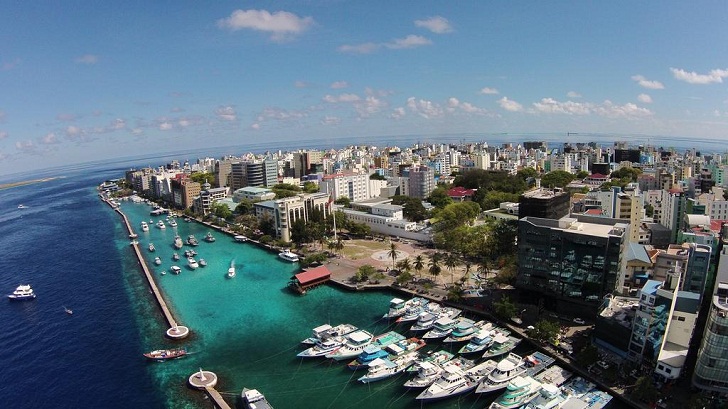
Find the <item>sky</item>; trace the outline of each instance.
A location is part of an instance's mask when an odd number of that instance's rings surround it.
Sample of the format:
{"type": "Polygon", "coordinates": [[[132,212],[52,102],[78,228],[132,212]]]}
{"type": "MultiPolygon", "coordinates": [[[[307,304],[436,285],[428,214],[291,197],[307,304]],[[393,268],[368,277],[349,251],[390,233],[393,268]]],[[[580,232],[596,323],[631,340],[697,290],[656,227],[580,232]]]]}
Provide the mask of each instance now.
{"type": "Polygon", "coordinates": [[[389,135],[437,135],[461,133],[563,133],[572,132],[724,139],[728,134],[728,4],[724,1],[373,1],[304,0],[292,1],[223,1],[24,2],[0,0],[0,175],[95,160],[174,151],[236,145],[281,141],[281,149],[294,149],[296,140],[321,140],[323,147],[333,141],[389,135]]]}

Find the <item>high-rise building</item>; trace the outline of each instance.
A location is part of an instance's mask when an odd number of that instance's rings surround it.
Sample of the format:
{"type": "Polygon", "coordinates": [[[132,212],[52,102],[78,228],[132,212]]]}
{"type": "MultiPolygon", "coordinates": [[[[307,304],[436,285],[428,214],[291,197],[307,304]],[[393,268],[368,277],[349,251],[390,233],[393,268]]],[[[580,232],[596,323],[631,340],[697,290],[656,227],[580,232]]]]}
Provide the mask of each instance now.
{"type": "Polygon", "coordinates": [[[536,189],[525,193],[519,197],[519,217],[532,217],[552,219],[558,219],[567,215],[570,207],[569,193],[561,190],[541,189],[536,189]]]}
{"type": "Polygon", "coordinates": [[[412,166],[409,171],[409,196],[422,199],[429,197],[435,186],[434,175],[434,170],[425,166],[412,166]]]}
{"type": "Polygon", "coordinates": [[[346,197],[351,201],[356,201],[367,200],[373,196],[370,191],[369,176],[366,174],[334,174],[324,176],[320,186],[321,191],[329,194],[335,200],[342,197],[346,197]]]}

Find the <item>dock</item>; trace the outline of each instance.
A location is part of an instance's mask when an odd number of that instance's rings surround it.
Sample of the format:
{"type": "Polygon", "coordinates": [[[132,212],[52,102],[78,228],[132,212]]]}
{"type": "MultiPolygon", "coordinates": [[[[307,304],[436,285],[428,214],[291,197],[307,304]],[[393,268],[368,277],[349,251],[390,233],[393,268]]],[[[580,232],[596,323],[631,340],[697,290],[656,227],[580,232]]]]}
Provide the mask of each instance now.
{"type": "MultiPolygon", "coordinates": [[[[158,287],[149,268],[145,262],[138,242],[132,241],[131,245],[135,253],[139,263],[146,277],[151,290],[170,328],[167,331],[167,336],[176,339],[180,339],[189,335],[189,328],[179,325],[173,316],[158,287]]],[[[102,200],[108,204],[116,212],[121,216],[125,224],[130,237],[135,237],[136,235],[126,215],[120,210],[121,209],[102,196],[102,200]]]]}
{"type": "Polygon", "coordinates": [[[223,409],[232,409],[224,400],[220,393],[213,387],[205,387],[205,391],[214,403],[216,407],[223,409]]]}

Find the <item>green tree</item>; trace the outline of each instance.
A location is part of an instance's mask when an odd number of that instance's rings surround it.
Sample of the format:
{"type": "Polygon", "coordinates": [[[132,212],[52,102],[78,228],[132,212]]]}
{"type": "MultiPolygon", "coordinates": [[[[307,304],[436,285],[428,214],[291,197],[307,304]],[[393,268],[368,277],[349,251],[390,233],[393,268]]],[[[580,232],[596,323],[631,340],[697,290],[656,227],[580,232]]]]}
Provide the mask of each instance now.
{"type": "Polygon", "coordinates": [[[456,267],[460,264],[460,260],[458,256],[451,252],[445,255],[444,260],[443,259],[444,264],[450,273],[451,275],[451,283],[454,284],[454,276],[453,272],[455,268],[456,267]]]}
{"type": "Polygon", "coordinates": [[[233,213],[228,206],[222,203],[214,202],[211,207],[211,213],[217,217],[224,219],[228,219],[232,217],[233,213]]]}
{"type": "Polygon", "coordinates": [[[375,267],[367,264],[359,267],[355,275],[355,282],[362,282],[366,281],[377,272],[375,267]]]}
{"type": "Polygon", "coordinates": [[[369,175],[369,177],[370,180],[386,180],[386,177],[376,172],[373,173],[369,175]]]}
{"type": "Polygon", "coordinates": [[[283,183],[274,186],[270,189],[276,194],[276,198],[282,198],[291,197],[296,195],[301,192],[301,188],[295,185],[283,183]]]}
{"type": "Polygon", "coordinates": [[[576,355],[576,359],[579,364],[585,367],[587,367],[595,363],[599,360],[599,354],[597,349],[593,344],[588,344],[576,355]]]}
{"type": "Polygon", "coordinates": [[[415,257],[415,259],[413,265],[413,267],[417,273],[417,274],[421,279],[421,272],[424,268],[425,264],[424,257],[420,254],[415,257]]]}
{"type": "Polygon", "coordinates": [[[295,243],[300,246],[306,243],[312,242],[314,239],[313,235],[313,231],[306,221],[302,219],[298,219],[292,223],[290,229],[290,233],[291,241],[295,243]]]}
{"type": "Polygon", "coordinates": [[[242,199],[236,207],[235,209],[235,213],[241,215],[245,215],[250,214],[252,213],[254,208],[253,203],[253,202],[247,199],[242,199]]]}
{"type": "Polygon", "coordinates": [[[428,264],[428,272],[435,278],[435,282],[437,282],[437,278],[441,272],[442,268],[439,264],[442,258],[442,254],[435,251],[430,257],[428,264]]]}
{"type": "Polygon", "coordinates": [[[392,269],[395,269],[395,263],[398,256],[397,246],[394,242],[390,242],[390,248],[387,254],[391,258],[393,263],[392,265],[392,269]]]}
{"type": "Polygon", "coordinates": [[[589,172],[582,170],[581,170],[576,173],[576,179],[578,179],[580,180],[585,178],[589,176],[589,172]]]}
{"type": "Polygon", "coordinates": [[[575,176],[567,171],[557,170],[550,172],[546,173],[541,179],[541,185],[545,187],[558,187],[563,188],[573,180],[575,176]]]}
{"type": "Polygon", "coordinates": [[[306,181],[303,185],[303,191],[307,193],[315,193],[319,192],[319,185],[316,183],[310,181],[306,181]]]}
{"type": "Polygon", "coordinates": [[[396,281],[399,285],[403,285],[409,282],[413,279],[413,275],[408,271],[404,271],[400,274],[396,277],[396,281]]]}
{"type": "Polygon", "coordinates": [[[615,179],[619,179],[628,178],[630,182],[636,182],[639,175],[642,174],[642,170],[637,168],[627,167],[623,167],[614,171],[610,174],[610,178],[615,179]]]}
{"type": "Polygon", "coordinates": [[[205,172],[196,172],[189,175],[190,179],[198,183],[203,184],[206,182],[210,184],[213,187],[217,187],[215,180],[215,176],[213,173],[205,172]]]}
{"type": "Polygon", "coordinates": [[[516,308],[508,296],[503,296],[500,300],[493,303],[494,311],[496,315],[503,320],[509,320],[516,315],[516,308]]]}
{"type": "Polygon", "coordinates": [[[409,272],[412,268],[412,266],[409,258],[405,258],[405,259],[398,261],[396,264],[397,269],[402,272],[409,272]]]}
{"type": "Polygon", "coordinates": [[[343,206],[348,208],[351,204],[351,200],[347,197],[345,196],[341,196],[334,201],[335,204],[343,206]]]}
{"type": "Polygon", "coordinates": [[[538,177],[538,173],[535,168],[530,167],[526,167],[518,171],[516,175],[519,178],[524,181],[526,181],[530,178],[534,178],[538,177]]]}
{"type": "Polygon", "coordinates": [[[528,330],[528,336],[540,342],[545,342],[552,343],[556,341],[559,333],[560,327],[558,323],[547,320],[542,319],[535,324],[533,329],[528,330]]]}
{"type": "Polygon", "coordinates": [[[428,199],[429,203],[438,208],[443,208],[454,202],[447,194],[448,189],[442,186],[437,186],[431,193],[428,199]]]}
{"type": "Polygon", "coordinates": [[[358,237],[362,237],[366,236],[371,235],[371,230],[370,226],[369,226],[364,223],[355,223],[351,222],[347,224],[347,228],[350,234],[358,237]]]}
{"type": "MultiPolygon", "coordinates": [[[[653,217],[654,215],[654,208],[651,204],[647,203],[646,203],[644,207],[645,209],[645,213],[646,217],[653,217]]],[[[728,193],[728,190],[726,190],[727,191],[728,193]]]]}
{"type": "Polygon", "coordinates": [[[447,295],[447,299],[454,302],[458,302],[461,301],[462,297],[462,288],[460,284],[453,284],[448,290],[447,295]]]}
{"type": "Polygon", "coordinates": [[[648,376],[643,376],[638,378],[635,384],[635,386],[632,392],[632,396],[633,398],[643,402],[652,403],[656,401],[658,394],[657,388],[656,388],[652,379],[648,376]]]}

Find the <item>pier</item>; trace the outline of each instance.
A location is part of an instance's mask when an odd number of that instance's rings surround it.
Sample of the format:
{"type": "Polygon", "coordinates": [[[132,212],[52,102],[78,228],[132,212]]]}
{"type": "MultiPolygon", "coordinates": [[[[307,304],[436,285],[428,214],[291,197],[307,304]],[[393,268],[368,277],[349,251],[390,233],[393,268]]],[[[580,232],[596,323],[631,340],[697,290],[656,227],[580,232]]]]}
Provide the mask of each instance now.
{"type": "Polygon", "coordinates": [[[215,389],[218,379],[217,375],[213,372],[209,371],[205,371],[200,368],[200,370],[191,375],[188,379],[190,386],[196,389],[205,391],[214,403],[216,407],[223,409],[232,409],[223,398],[221,394],[215,389]]]}
{"type": "MultiPolygon", "coordinates": [[[[190,331],[186,326],[179,325],[173,316],[153,278],[153,276],[144,259],[138,243],[133,240],[131,245],[135,253],[139,263],[146,277],[151,290],[170,328],[166,331],[166,335],[170,338],[175,339],[181,339],[187,337],[190,331]]],[[[113,204],[107,199],[102,196],[102,200],[115,210],[122,218],[125,224],[130,237],[135,237],[136,235],[132,228],[126,215],[117,206],[113,204]]]]}

